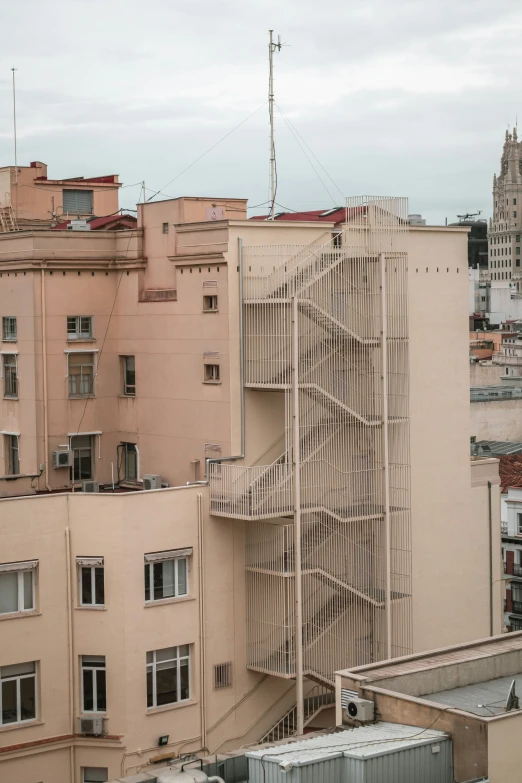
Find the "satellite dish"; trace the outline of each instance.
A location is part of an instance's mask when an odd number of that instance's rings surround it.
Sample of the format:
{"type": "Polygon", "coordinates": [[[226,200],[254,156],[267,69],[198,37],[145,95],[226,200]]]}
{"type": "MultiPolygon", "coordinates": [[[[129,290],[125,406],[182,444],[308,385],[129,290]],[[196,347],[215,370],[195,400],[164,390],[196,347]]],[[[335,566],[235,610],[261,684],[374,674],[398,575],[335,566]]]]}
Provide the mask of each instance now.
{"type": "Polygon", "coordinates": [[[513,680],[510,687],[507,698],[505,710],[508,712],[519,708],[519,699],[515,692],[515,680],[513,680]]]}

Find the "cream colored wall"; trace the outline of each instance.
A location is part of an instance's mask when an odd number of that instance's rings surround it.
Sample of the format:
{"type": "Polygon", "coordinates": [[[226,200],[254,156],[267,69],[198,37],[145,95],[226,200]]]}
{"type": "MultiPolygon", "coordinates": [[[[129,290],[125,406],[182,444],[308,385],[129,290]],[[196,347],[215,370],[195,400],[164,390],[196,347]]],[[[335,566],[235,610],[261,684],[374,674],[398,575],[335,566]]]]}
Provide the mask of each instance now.
{"type": "Polygon", "coordinates": [[[467,232],[457,229],[411,229],[409,251],[409,293],[412,549],[413,601],[413,649],[417,652],[489,635],[488,592],[488,570],[489,537],[487,530],[487,503],[472,501],[469,453],[470,410],[468,364],[469,338],[467,318],[467,232]]]}
{"type": "MultiPolygon", "coordinates": [[[[241,745],[269,728],[290,706],[293,696],[293,685],[246,670],[244,574],[244,525],[233,521],[209,518],[207,510],[207,488],[201,486],[136,494],[102,495],[53,495],[0,501],[0,535],[2,542],[2,563],[34,558],[39,561],[38,614],[0,620],[1,633],[0,666],[34,660],[39,662],[39,720],[33,725],[0,729],[0,748],[60,738],[70,744],[71,723],[80,713],[80,655],[106,655],[108,739],[74,739],[77,782],[80,766],[108,766],[110,778],[133,773],[157,752],[157,737],[170,734],[170,749],[190,751],[201,747],[201,710],[204,703],[208,750],[241,745]],[[170,708],[146,711],[146,652],[180,644],[191,644],[191,703],[170,708]],[[151,606],[144,606],[143,557],[145,553],[192,546],[193,554],[189,575],[189,598],[151,606]],[[79,608],[75,560],[81,556],[104,556],[106,608],[102,611],[79,608]],[[217,691],[213,687],[214,664],[232,661],[233,687],[217,691]],[[68,655],[67,555],[66,528],[70,537],[72,609],[72,655],[68,655]],[[68,674],[70,665],[73,673],[73,712],[70,716],[68,674]],[[205,649],[204,686],[200,677],[201,649],[205,649]],[[199,585],[201,565],[205,600],[201,608],[199,585]],[[202,507],[201,539],[198,534],[198,496],[202,507]],[[203,612],[203,648],[200,637],[200,607],[203,612]]],[[[47,783],[70,783],[70,776],[62,771],[63,750],[33,746],[29,753],[39,755],[40,780],[47,783]]],[[[0,753],[0,780],[9,780],[2,770],[20,770],[20,780],[30,782],[31,766],[25,768],[14,750],[0,753]]]]}
{"type": "Polygon", "coordinates": [[[471,422],[470,435],[475,436],[477,440],[516,441],[522,440],[521,402],[518,398],[503,400],[471,403],[471,422]]]}
{"type": "Polygon", "coordinates": [[[487,734],[488,768],[488,777],[489,783],[506,783],[506,781],[515,780],[520,777],[520,762],[518,750],[522,728],[522,714],[515,712],[508,716],[504,715],[497,719],[488,721],[487,734]]]}
{"type": "Polygon", "coordinates": [[[470,386],[499,385],[502,377],[504,368],[494,364],[482,365],[477,362],[470,362],[470,386]]]}

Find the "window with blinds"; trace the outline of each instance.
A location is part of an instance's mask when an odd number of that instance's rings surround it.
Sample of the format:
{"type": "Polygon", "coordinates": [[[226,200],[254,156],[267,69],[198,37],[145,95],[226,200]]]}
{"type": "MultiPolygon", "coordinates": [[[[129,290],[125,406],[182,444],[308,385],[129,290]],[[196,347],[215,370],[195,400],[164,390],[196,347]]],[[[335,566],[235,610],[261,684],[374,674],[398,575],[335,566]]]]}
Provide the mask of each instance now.
{"type": "Polygon", "coordinates": [[[93,190],[85,190],[63,189],[63,212],[69,214],[88,215],[93,213],[93,190]]]}

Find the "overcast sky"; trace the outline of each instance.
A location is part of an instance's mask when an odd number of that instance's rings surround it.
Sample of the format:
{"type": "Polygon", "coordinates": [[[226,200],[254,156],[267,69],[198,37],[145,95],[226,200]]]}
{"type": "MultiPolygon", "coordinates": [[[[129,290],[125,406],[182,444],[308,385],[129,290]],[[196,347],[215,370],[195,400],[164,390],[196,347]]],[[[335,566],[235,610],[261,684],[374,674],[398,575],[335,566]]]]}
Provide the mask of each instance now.
{"type": "MultiPolygon", "coordinates": [[[[168,196],[196,195],[248,197],[251,206],[268,200],[268,129],[267,86],[268,28],[272,27],[289,45],[276,55],[275,91],[277,104],[335,182],[338,190],[312,157],[325,188],[277,111],[278,204],[295,210],[327,207],[342,203],[342,196],[366,193],[409,196],[409,212],[421,212],[433,224],[477,208],[490,216],[492,175],[497,171],[506,127],[522,117],[522,4],[512,0],[329,0],[146,0],[22,0],[2,6],[2,44],[0,48],[0,165],[13,164],[11,66],[17,67],[18,163],[26,165],[35,158],[48,163],[50,178],[118,173],[125,186],[145,180],[149,193],[162,188],[168,196]],[[257,108],[263,107],[227,139],[167,187],[167,183],[257,108]]],[[[139,196],[139,186],[121,191],[121,206],[133,207],[139,196]]]]}

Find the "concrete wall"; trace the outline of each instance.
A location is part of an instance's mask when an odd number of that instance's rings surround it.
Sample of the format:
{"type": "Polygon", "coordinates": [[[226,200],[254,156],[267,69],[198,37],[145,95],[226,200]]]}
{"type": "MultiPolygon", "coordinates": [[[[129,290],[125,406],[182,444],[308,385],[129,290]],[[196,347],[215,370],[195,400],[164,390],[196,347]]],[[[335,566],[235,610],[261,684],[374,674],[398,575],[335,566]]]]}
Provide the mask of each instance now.
{"type": "Polygon", "coordinates": [[[522,441],[522,400],[515,399],[511,400],[503,400],[471,403],[471,424],[470,435],[475,436],[477,440],[516,441],[522,441]]]}
{"type": "Polygon", "coordinates": [[[470,362],[469,366],[470,370],[470,386],[475,386],[496,385],[500,384],[504,368],[498,365],[488,364],[481,364],[477,362],[470,362]]]}

